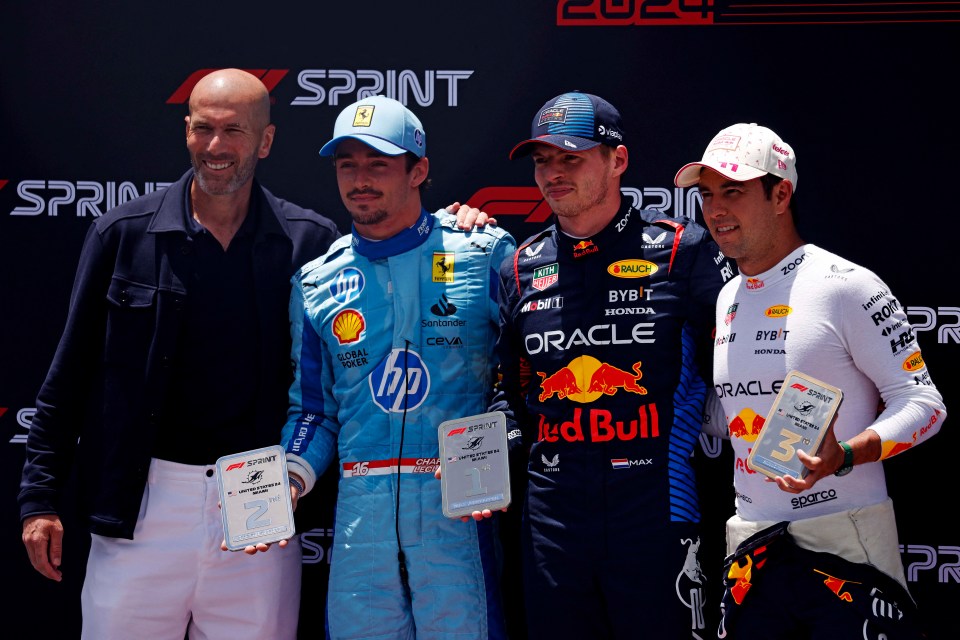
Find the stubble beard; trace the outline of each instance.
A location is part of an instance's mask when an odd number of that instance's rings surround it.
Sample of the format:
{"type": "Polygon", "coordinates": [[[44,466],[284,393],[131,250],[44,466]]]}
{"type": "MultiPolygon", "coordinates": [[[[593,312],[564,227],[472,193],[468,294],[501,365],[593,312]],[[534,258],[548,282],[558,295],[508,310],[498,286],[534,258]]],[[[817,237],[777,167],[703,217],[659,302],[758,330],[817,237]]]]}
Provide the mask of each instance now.
{"type": "Polygon", "coordinates": [[[551,208],[556,215],[561,218],[576,218],[585,212],[588,212],[603,203],[607,197],[608,189],[605,184],[601,184],[597,190],[593,198],[586,201],[581,201],[566,203],[562,202],[557,205],[551,204],[551,208]]]}
{"type": "Polygon", "coordinates": [[[350,211],[354,224],[367,226],[379,224],[384,221],[389,217],[389,213],[383,209],[376,209],[368,211],[350,211]]]}
{"type": "Polygon", "coordinates": [[[207,169],[203,164],[203,160],[195,157],[192,160],[196,180],[203,193],[213,196],[229,195],[237,192],[252,179],[255,169],[257,160],[253,156],[236,164],[234,174],[224,182],[220,179],[212,180],[206,173],[207,169]]]}

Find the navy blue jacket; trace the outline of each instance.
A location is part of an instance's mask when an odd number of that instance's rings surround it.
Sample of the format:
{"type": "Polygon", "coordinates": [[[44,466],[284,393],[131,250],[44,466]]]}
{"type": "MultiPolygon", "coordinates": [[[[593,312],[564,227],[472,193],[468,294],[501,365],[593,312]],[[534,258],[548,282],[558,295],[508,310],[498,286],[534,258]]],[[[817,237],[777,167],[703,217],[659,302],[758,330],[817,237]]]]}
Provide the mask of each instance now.
{"type": "MultiPolygon", "coordinates": [[[[132,539],[146,481],[155,434],[162,421],[171,369],[170,362],[179,336],[187,292],[180,274],[190,273],[194,244],[186,229],[185,198],[193,177],[192,169],[169,187],[123,204],[94,221],[87,233],[77,271],[65,329],[39,396],[27,441],[19,501],[21,520],[31,515],[60,513],[62,497],[75,460],[80,462],[76,492],[79,510],[90,531],[100,535],[132,539]]],[[[292,379],[288,314],[290,277],[302,264],[321,255],[340,234],[331,220],[273,196],[255,180],[250,205],[257,199],[262,217],[254,238],[253,262],[262,364],[256,399],[256,427],[261,447],[277,443],[286,415],[288,389],[292,379]]]]}

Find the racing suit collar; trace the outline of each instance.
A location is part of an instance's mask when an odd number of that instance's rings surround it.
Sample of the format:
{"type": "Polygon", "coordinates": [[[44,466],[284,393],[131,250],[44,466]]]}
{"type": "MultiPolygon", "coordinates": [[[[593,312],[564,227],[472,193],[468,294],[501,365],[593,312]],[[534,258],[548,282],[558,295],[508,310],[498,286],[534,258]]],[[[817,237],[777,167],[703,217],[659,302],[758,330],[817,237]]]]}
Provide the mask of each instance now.
{"type": "MultiPolygon", "coordinates": [[[[563,232],[558,222],[555,222],[558,231],[557,235],[558,255],[565,257],[571,256],[578,259],[594,253],[599,253],[612,246],[632,231],[638,233],[630,226],[631,216],[636,211],[625,197],[617,213],[605,227],[595,234],[586,238],[576,238],[563,232]]],[[[633,227],[642,224],[637,214],[633,227]]]]}
{"type": "Polygon", "coordinates": [[[421,214],[416,223],[410,227],[385,240],[377,241],[372,241],[364,238],[358,234],[354,225],[352,225],[352,242],[354,250],[359,254],[370,260],[382,259],[400,254],[413,249],[425,242],[431,231],[435,220],[426,209],[422,209],[421,214]]]}

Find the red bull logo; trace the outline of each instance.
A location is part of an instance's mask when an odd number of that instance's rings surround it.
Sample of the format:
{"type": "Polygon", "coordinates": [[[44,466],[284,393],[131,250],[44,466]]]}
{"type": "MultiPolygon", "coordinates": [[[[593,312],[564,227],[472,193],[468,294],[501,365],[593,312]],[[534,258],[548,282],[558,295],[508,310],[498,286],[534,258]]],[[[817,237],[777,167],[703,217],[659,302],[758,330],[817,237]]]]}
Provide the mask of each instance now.
{"type": "Polygon", "coordinates": [[[760,289],[764,287],[764,281],[756,278],[748,278],[746,282],[746,290],[755,290],[760,289]]]}
{"type": "Polygon", "coordinates": [[[548,377],[544,372],[536,372],[542,378],[541,385],[541,392],[539,396],[539,401],[543,402],[554,395],[557,395],[559,399],[563,399],[572,394],[582,392],[581,388],[578,386],[576,376],[572,370],[568,367],[564,367],[548,377]]]}
{"type": "Polygon", "coordinates": [[[734,584],[730,587],[730,593],[736,604],[741,605],[747,593],[751,589],[752,558],[748,555],[745,559],[745,565],[742,567],[737,564],[732,564],[728,572],[728,579],[734,580],[734,584]]]}
{"type": "Polygon", "coordinates": [[[648,394],[646,388],[638,384],[643,375],[641,371],[641,362],[637,362],[632,365],[632,372],[621,369],[608,363],[602,362],[591,356],[579,356],[557,371],[549,375],[545,372],[537,371],[541,379],[541,389],[538,399],[543,402],[555,396],[559,399],[567,399],[581,403],[589,403],[604,395],[613,395],[621,390],[642,395],[648,394]]]}
{"type": "Polygon", "coordinates": [[[762,429],[765,422],[765,417],[758,414],[748,406],[739,412],[729,423],[729,430],[732,438],[741,438],[750,442],[754,442],[762,429]]]}
{"type": "Polygon", "coordinates": [[[629,441],[634,439],[659,437],[659,423],[656,403],[638,406],[637,418],[629,420],[616,420],[611,412],[606,410],[590,408],[586,415],[586,425],[584,421],[584,410],[580,408],[574,409],[572,419],[558,423],[551,423],[541,414],[538,429],[538,441],[545,442],[585,442],[589,436],[589,442],[629,441]]]}
{"type": "Polygon", "coordinates": [[[599,248],[590,240],[582,240],[573,246],[573,255],[574,259],[598,252],[599,248]]]}
{"type": "Polygon", "coordinates": [[[727,577],[735,583],[729,587],[730,593],[736,604],[741,605],[752,585],[752,575],[754,568],[759,570],[765,562],[765,559],[758,561],[754,567],[753,558],[766,552],[766,546],[761,546],[756,549],[750,554],[745,556],[743,565],[736,563],[731,564],[727,577]]]}
{"type": "Polygon", "coordinates": [[[645,396],[648,391],[637,383],[642,377],[640,360],[632,366],[635,375],[606,363],[601,364],[593,374],[588,388],[588,392],[598,392],[608,395],[614,395],[620,389],[645,396]]]}
{"type": "Polygon", "coordinates": [[[853,598],[852,594],[848,591],[844,591],[844,586],[847,584],[860,584],[859,582],[849,581],[834,577],[821,571],[814,569],[815,572],[820,574],[826,576],[824,583],[829,590],[836,594],[839,599],[845,602],[852,602],[853,598]]]}

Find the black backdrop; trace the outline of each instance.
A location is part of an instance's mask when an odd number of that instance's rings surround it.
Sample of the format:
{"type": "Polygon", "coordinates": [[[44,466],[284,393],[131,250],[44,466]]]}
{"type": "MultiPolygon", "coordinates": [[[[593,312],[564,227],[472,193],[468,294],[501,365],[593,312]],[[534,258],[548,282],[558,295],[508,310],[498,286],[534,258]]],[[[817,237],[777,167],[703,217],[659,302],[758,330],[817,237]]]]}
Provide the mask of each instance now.
{"type": "MultiPolygon", "coordinates": [[[[786,4],[708,0],[548,0],[521,2],[491,1],[470,3],[269,3],[6,3],[0,12],[0,370],[1,529],[6,545],[10,637],[38,628],[60,637],[76,636],[87,537],[66,516],[67,538],[63,584],[53,584],[32,571],[21,546],[15,498],[32,407],[62,328],[76,261],[87,224],[112,205],[174,181],[189,165],[182,132],[186,98],[199,70],[232,66],[253,70],[270,86],[278,138],[257,174],[275,194],[330,215],[345,231],[348,226],[329,163],[317,156],[340,109],[371,90],[396,97],[410,106],[426,125],[433,183],[429,206],[467,200],[495,215],[520,240],[542,226],[544,207],[533,186],[530,164],[506,160],[510,147],[527,134],[531,116],[547,98],[572,88],[603,95],[623,111],[631,162],[623,187],[641,205],[697,216],[697,195],[672,186],[675,169],[698,156],[715,131],[733,122],[754,121],[772,127],[797,149],[803,237],[879,272],[909,312],[930,371],[951,410],[960,394],[952,361],[960,351],[960,303],[953,249],[960,225],[949,182],[957,175],[952,160],[960,145],[954,95],[960,49],[960,2],[797,2],[786,4]]],[[[903,563],[914,595],[943,638],[960,635],[951,607],[960,593],[960,543],[954,493],[947,485],[959,438],[950,419],[932,443],[885,463],[898,514],[903,563]]],[[[305,539],[303,637],[320,637],[332,519],[330,499],[320,494],[304,502],[296,517],[305,539]]],[[[729,450],[699,449],[707,521],[720,537],[719,523],[732,511],[729,450]]],[[[715,539],[701,549],[712,554],[704,569],[717,581],[720,543],[715,539]]]]}

